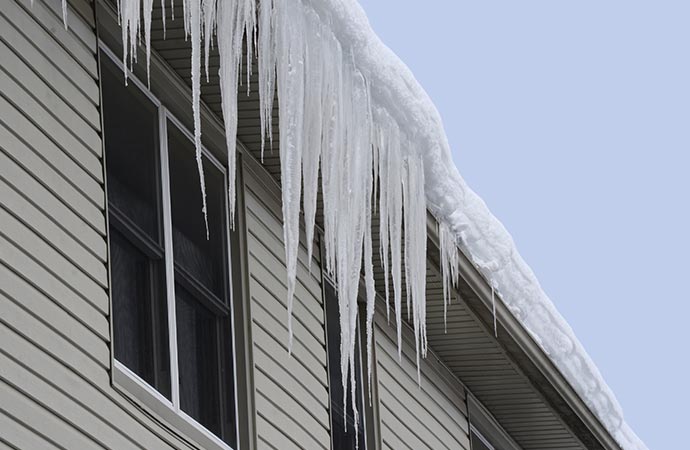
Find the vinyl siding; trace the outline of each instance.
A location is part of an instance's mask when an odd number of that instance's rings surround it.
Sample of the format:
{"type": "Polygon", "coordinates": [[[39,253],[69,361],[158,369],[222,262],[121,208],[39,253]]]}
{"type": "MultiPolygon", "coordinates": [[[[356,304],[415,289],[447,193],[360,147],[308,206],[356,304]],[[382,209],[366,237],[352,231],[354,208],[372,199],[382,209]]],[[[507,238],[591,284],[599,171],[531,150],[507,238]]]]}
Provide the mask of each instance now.
{"type": "Polygon", "coordinates": [[[189,448],[193,447],[163,426],[113,388],[110,379],[109,313],[105,201],[99,103],[98,73],[92,4],[85,0],[73,0],[68,14],[68,29],[63,28],[60,0],[15,0],[0,1],[0,151],[0,350],[0,448],[32,449],[45,448],[80,449],[100,448],[129,449],[189,448]]]}
{"type": "Polygon", "coordinates": [[[305,247],[301,245],[297,273],[297,283],[293,313],[293,344],[291,357],[287,351],[287,341],[286,274],[279,193],[266,187],[250,170],[245,172],[245,195],[251,326],[253,348],[257,443],[259,449],[330,449],[328,398],[324,319],[319,262],[314,258],[309,271],[305,247]]]}
{"type": "Polygon", "coordinates": [[[386,323],[384,314],[377,314],[375,334],[376,350],[377,389],[379,400],[379,423],[382,449],[401,450],[407,449],[416,450],[426,449],[441,450],[469,450],[467,408],[463,389],[447,370],[436,361],[430,352],[426,360],[420,359],[421,381],[418,383],[413,336],[410,328],[404,327],[402,359],[398,359],[397,342],[394,326],[386,323]]]}

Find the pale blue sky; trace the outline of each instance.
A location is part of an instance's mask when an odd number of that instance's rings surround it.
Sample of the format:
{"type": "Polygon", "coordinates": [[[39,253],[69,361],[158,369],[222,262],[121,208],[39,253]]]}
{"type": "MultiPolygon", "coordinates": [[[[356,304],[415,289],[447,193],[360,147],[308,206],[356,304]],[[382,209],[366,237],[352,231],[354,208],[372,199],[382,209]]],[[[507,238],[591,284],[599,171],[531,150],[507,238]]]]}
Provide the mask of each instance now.
{"type": "Polygon", "coordinates": [[[623,405],[627,421],[652,450],[688,448],[687,430],[690,426],[690,322],[690,237],[690,1],[503,0],[487,1],[449,0],[360,0],[380,38],[408,65],[440,110],[459,170],[511,233],[524,259],[531,265],[546,291],[577,334],[623,405]]]}

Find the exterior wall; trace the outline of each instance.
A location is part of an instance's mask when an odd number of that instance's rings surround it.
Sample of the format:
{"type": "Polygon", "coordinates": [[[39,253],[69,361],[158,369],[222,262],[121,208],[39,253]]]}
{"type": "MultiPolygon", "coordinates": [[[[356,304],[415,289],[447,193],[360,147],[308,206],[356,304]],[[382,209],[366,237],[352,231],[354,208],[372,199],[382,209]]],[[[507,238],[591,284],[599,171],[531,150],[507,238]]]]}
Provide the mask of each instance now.
{"type": "Polygon", "coordinates": [[[404,327],[402,359],[398,359],[397,341],[394,326],[386,324],[385,313],[378,312],[375,327],[377,388],[379,400],[379,423],[381,448],[395,450],[447,449],[470,450],[469,430],[466,400],[463,388],[454,379],[443,366],[435,362],[435,356],[429,353],[426,360],[420,359],[421,383],[418,382],[412,331],[408,327],[404,327]]]}
{"type": "Polygon", "coordinates": [[[255,393],[257,449],[330,449],[330,431],[327,362],[325,342],[324,313],[321,286],[321,270],[318,260],[314,259],[309,270],[307,263],[306,247],[301,246],[297,271],[297,283],[293,311],[293,344],[291,357],[287,352],[286,268],[284,262],[284,253],[280,191],[262,182],[261,177],[250,170],[245,170],[246,229],[249,282],[252,345],[254,365],[253,370],[255,393]]]}
{"type": "Polygon", "coordinates": [[[36,0],[32,8],[29,0],[3,0],[0,4],[0,220],[0,438],[1,447],[25,449],[53,448],[82,449],[98,448],[133,449],[192,448],[154,420],[110,386],[109,314],[106,229],[96,49],[92,5],[85,0],[75,0],[68,13],[69,30],[63,28],[60,0],[36,0]]]}

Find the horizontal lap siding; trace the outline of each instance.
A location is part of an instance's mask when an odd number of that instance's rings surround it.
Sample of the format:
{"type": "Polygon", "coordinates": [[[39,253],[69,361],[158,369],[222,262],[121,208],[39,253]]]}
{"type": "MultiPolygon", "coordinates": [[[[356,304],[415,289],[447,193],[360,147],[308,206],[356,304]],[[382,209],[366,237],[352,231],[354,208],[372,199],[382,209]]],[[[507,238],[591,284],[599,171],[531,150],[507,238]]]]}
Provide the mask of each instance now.
{"type": "MultiPolygon", "coordinates": [[[[406,328],[404,332],[402,357],[399,361],[394,326],[387,324],[385,320],[378,317],[376,327],[376,353],[381,445],[383,449],[400,450],[408,449],[415,450],[427,449],[440,450],[469,450],[467,410],[462,387],[447,376],[442,376],[437,368],[428,361],[421,359],[421,380],[418,384],[416,363],[411,331],[406,328]]],[[[428,358],[434,358],[430,353],[428,358]]]]}
{"type": "Polygon", "coordinates": [[[96,41],[92,17],[81,17],[94,6],[86,0],[74,0],[68,14],[68,30],[62,24],[60,0],[14,0],[0,1],[0,147],[0,431],[0,448],[36,449],[41,448],[83,449],[96,448],[131,449],[189,448],[193,447],[146,414],[110,386],[109,313],[105,208],[96,41]]]}
{"type": "Polygon", "coordinates": [[[293,343],[291,356],[287,350],[288,336],[286,298],[287,294],[282,222],[279,216],[281,203],[252,175],[247,175],[245,194],[250,305],[253,348],[257,443],[259,449],[330,449],[328,398],[324,320],[319,263],[314,260],[310,271],[304,246],[300,248],[293,313],[293,343]]]}

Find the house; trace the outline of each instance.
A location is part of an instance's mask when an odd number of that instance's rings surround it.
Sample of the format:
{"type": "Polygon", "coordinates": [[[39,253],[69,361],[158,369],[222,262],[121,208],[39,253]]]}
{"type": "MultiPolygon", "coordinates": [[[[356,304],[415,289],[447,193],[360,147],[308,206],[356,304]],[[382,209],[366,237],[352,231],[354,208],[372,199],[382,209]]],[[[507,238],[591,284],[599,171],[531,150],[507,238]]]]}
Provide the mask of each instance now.
{"type": "MultiPolygon", "coordinates": [[[[0,448],[35,449],[353,449],[585,449],[626,450],[642,448],[616,411],[615,401],[567,332],[559,342],[541,341],[469,247],[458,251],[446,225],[408,198],[415,192],[406,184],[405,255],[406,271],[397,292],[391,279],[390,302],[399,293],[401,324],[387,317],[387,282],[395,257],[379,250],[382,239],[396,248],[399,269],[401,237],[381,236],[381,211],[373,207],[365,234],[374,246],[342,267],[357,268],[351,281],[329,269],[327,199],[313,196],[314,235],[304,218],[282,219],[296,210],[285,207],[284,131],[290,133],[277,101],[266,110],[255,89],[237,94],[236,142],[228,143],[223,102],[217,45],[210,49],[208,80],[200,83],[200,108],[194,106],[195,72],[186,27],[198,41],[203,16],[183,12],[194,0],[153,5],[151,32],[140,34],[139,2],[124,1],[121,21],[111,0],[70,0],[62,5],[59,0],[4,0],[0,6],[1,89],[0,95],[0,448]],[[545,345],[564,345],[572,359],[561,359],[545,345]],[[340,318],[360,307],[356,330],[340,318]],[[262,145],[267,116],[273,118],[271,141],[262,145]],[[374,307],[370,352],[369,343],[366,305],[374,307]],[[403,292],[411,295],[413,314],[403,310],[403,292]],[[205,195],[199,195],[199,166],[203,169],[205,195]],[[343,291],[363,301],[343,302],[343,291]],[[341,333],[351,338],[352,346],[341,345],[341,333]],[[127,69],[133,50],[138,62],[127,69]]],[[[356,10],[333,8],[333,27],[359,17],[356,10]]],[[[561,331],[547,307],[540,323],[561,331]]],[[[385,91],[378,78],[354,82],[385,91]]],[[[347,221],[361,212],[341,210],[335,218],[347,221]]],[[[257,87],[259,71],[254,67],[249,85],[257,87]]],[[[382,195],[382,190],[366,193],[363,201],[382,195]]],[[[233,76],[246,81],[247,65],[233,76]]],[[[318,20],[318,10],[299,20],[318,20]]],[[[350,4],[333,0],[319,7],[350,4]]],[[[422,108],[411,100],[399,107],[422,108]]],[[[357,172],[364,181],[371,170],[357,172]]],[[[245,9],[245,19],[257,11],[245,9]]]]}

